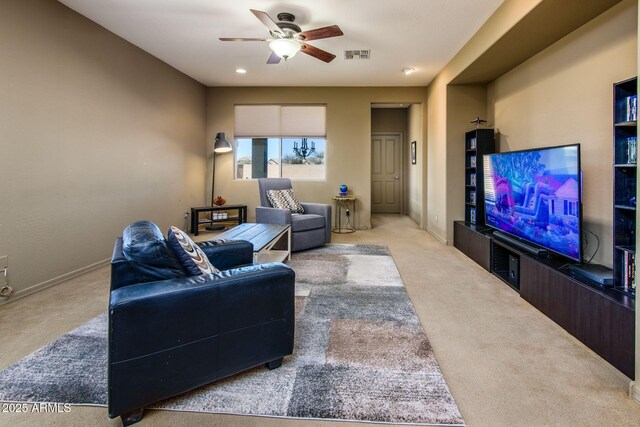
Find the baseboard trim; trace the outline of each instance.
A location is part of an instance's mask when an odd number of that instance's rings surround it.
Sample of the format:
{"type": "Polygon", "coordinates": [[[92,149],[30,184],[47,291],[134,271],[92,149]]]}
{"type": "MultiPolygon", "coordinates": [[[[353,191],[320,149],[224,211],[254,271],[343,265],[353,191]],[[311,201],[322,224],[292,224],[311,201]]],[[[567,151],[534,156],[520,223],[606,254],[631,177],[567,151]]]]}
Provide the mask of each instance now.
{"type": "Polygon", "coordinates": [[[424,226],[423,229],[429,234],[441,243],[448,246],[452,245],[453,244],[449,242],[438,235],[426,226],[424,226]]]}
{"type": "Polygon", "coordinates": [[[19,291],[7,297],[0,297],[0,306],[4,305],[37,292],[61,283],[84,274],[109,264],[111,259],[109,258],[89,265],[46,281],[40,283],[19,291]]]}
{"type": "Polygon", "coordinates": [[[631,381],[633,382],[630,382],[629,390],[629,394],[630,398],[639,404],[640,404],[640,383],[636,381],[631,381]]]}

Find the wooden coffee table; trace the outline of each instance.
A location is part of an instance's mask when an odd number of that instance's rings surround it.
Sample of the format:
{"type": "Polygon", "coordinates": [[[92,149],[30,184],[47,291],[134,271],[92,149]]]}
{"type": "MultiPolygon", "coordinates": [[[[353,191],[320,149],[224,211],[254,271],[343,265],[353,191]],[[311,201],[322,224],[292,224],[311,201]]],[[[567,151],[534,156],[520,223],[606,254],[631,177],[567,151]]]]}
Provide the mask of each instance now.
{"type": "Polygon", "coordinates": [[[249,242],[253,245],[254,257],[254,263],[259,264],[271,262],[283,262],[291,259],[291,228],[289,225],[270,224],[245,223],[228,230],[216,236],[215,239],[244,240],[249,242]]]}

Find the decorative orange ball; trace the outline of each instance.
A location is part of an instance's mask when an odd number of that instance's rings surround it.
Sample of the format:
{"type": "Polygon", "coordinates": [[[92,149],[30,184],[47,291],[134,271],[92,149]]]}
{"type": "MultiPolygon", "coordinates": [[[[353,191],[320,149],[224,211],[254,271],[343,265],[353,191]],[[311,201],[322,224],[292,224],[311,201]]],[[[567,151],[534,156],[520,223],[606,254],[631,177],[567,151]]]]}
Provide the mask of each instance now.
{"type": "Polygon", "coordinates": [[[223,206],[226,202],[226,198],[225,200],[223,196],[218,196],[214,199],[213,203],[217,206],[223,206]]]}

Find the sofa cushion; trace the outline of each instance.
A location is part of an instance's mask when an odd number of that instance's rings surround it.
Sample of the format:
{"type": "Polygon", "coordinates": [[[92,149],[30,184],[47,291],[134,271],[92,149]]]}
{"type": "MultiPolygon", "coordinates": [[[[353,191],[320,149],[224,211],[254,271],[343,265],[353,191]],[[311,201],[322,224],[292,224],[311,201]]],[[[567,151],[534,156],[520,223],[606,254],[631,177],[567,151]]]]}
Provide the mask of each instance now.
{"type": "Polygon", "coordinates": [[[200,247],[194,243],[188,235],[177,227],[171,226],[168,232],[168,241],[169,245],[173,250],[185,269],[189,275],[193,276],[205,274],[212,274],[217,273],[220,271],[212,265],[206,255],[200,247]]]}
{"type": "Polygon", "coordinates": [[[292,215],[292,231],[297,232],[315,229],[321,228],[325,228],[325,220],[324,216],[313,214],[299,214],[295,215],[292,215]]]}
{"type": "Polygon", "coordinates": [[[266,193],[268,199],[272,206],[272,207],[280,209],[290,209],[292,213],[304,213],[304,209],[297,199],[293,190],[289,188],[290,189],[278,190],[267,190],[266,193]]]}
{"type": "Polygon", "coordinates": [[[188,276],[180,262],[169,247],[160,229],[154,224],[148,221],[137,221],[126,227],[123,232],[122,243],[122,255],[128,262],[128,267],[135,278],[135,282],[145,282],[183,277],[188,276]]]}

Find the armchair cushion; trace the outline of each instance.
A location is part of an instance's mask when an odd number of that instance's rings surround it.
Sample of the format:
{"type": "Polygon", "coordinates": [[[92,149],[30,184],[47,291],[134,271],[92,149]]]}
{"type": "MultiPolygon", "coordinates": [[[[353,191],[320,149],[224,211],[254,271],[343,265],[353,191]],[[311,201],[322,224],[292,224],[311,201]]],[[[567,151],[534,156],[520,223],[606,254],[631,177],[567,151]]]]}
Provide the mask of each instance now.
{"type": "Polygon", "coordinates": [[[313,214],[293,214],[292,217],[292,231],[295,232],[324,228],[326,223],[324,216],[313,214]]]}
{"type": "Polygon", "coordinates": [[[289,189],[275,190],[267,190],[266,193],[268,199],[270,203],[274,208],[283,209],[289,209],[293,213],[304,213],[304,209],[297,199],[293,191],[290,187],[289,189]]]}
{"type": "Polygon", "coordinates": [[[320,215],[325,218],[325,243],[329,243],[331,240],[331,216],[331,206],[327,204],[315,203],[300,203],[303,205],[306,214],[311,214],[320,215]]]}
{"type": "Polygon", "coordinates": [[[123,276],[128,278],[127,282],[137,283],[185,277],[186,273],[180,262],[168,245],[160,229],[154,224],[148,221],[137,221],[127,226],[123,231],[120,268],[123,276]]]}
{"type": "Polygon", "coordinates": [[[217,273],[220,271],[211,264],[207,256],[199,246],[195,244],[185,232],[176,227],[171,226],[168,231],[168,241],[169,245],[173,250],[187,272],[192,276],[217,273]]]}

